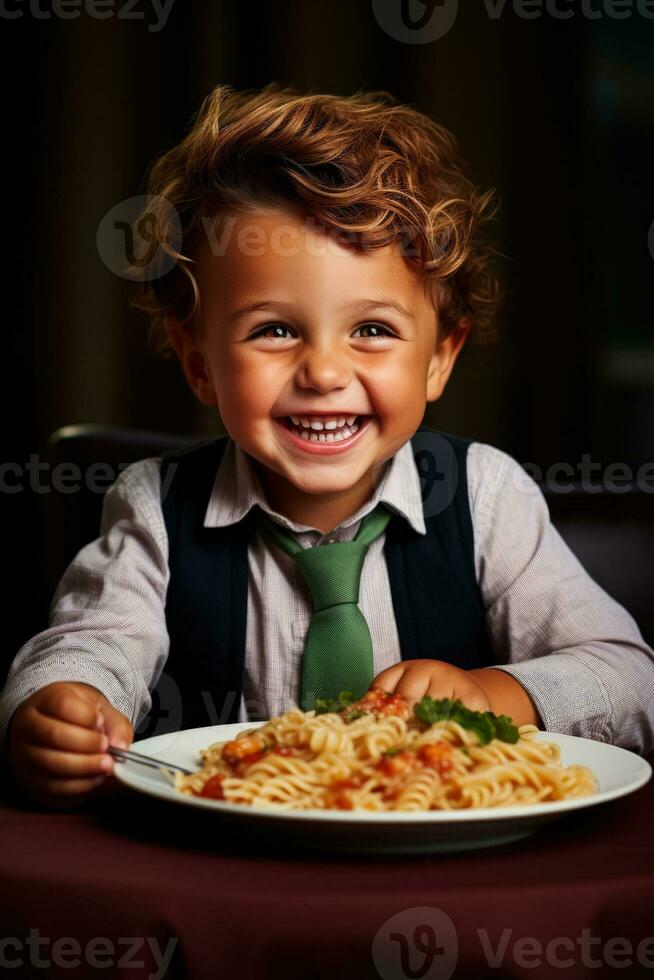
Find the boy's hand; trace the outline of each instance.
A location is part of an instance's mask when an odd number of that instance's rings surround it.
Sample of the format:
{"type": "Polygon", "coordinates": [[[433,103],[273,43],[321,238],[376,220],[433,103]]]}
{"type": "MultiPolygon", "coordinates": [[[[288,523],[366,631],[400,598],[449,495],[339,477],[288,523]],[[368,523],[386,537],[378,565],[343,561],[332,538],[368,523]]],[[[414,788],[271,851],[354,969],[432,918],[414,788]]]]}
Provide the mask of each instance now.
{"type": "Polygon", "coordinates": [[[414,660],[402,661],[383,671],[374,678],[370,689],[380,688],[401,695],[412,705],[426,695],[436,699],[448,698],[459,699],[470,709],[481,711],[491,710],[489,698],[485,690],[472,672],[463,670],[447,663],[435,660],[418,659],[414,660]]]}
{"type": "Polygon", "coordinates": [[[441,661],[421,659],[409,661],[402,661],[383,671],[372,681],[371,689],[378,688],[402,695],[411,705],[427,694],[436,699],[448,698],[461,700],[465,706],[473,710],[484,711],[489,710],[498,715],[503,714],[511,718],[515,725],[532,724],[539,728],[545,727],[536,707],[526,689],[511,674],[499,669],[485,668],[466,671],[441,661]]]}
{"type": "Polygon", "coordinates": [[[36,801],[50,807],[67,807],[81,803],[88,792],[103,783],[107,774],[113,771],[113,758],[105,753],[109,743],[128,748],[133,738],[133,726],[97,689],[83,683],[58,682],[45,686],[25,700],[13,714],[7,732],[9,759],[18,783],[36,801]]]}

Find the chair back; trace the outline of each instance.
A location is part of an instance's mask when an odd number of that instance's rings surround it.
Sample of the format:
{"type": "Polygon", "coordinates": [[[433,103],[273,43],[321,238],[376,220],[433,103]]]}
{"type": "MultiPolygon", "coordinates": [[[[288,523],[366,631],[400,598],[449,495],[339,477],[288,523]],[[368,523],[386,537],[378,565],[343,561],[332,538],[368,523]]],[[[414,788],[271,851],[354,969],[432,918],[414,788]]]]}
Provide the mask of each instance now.
{"type": "Polygon", "coordinates": [[[98,537],[104,494],[125,467],[141,459],[158,456],[167,451],[183,448],[204,440],[206,436],[190,436],[96,424],[79,424],[62,427],[52,433],[48,441],[48,449],[54,473],[56,466],[69,467],[72,475],[78,477],[79,492],[60,492],[56,494],[49,520],[49,570],[55,585],[67,566],[83,546],[98,537]]]}
{"type": "Polygon", "coordinates": [[[586,488],[576,483],[568,492],[554,492],[545,486],[541,487],[548,503],[552,522],[566,542],[595,581],[632,614],[649,645],[654,647],[654,495],[643,490],[629,487],[625,492],[617,493],[595,486],[586,488]]]}

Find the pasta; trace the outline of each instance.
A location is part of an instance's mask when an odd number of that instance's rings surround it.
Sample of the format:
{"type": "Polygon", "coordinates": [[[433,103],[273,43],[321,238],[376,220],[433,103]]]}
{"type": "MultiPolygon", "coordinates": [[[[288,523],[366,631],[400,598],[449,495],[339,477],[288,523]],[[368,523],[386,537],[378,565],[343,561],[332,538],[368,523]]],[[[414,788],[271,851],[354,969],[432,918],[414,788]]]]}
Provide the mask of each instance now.
{"type": "Polygon", "coordinates": [[[257,727],[240,733],[233,741],[215,743],[200,751],[202,767],[197,773],[173,776],[178,792],[251,806],[290,810],[330,809],[410,812],[504,807],[567,799],[595,794],[598,786],[590,769],[579,765],[561,766],[559,746],[552,742],[533,740],[539,729],[530,724],[516,728],[506,716],[470,711],[458,701],[424,699],[412,710],[401,696],[374,689],[356,701],[325,712],[292,710],[257,727]]]}

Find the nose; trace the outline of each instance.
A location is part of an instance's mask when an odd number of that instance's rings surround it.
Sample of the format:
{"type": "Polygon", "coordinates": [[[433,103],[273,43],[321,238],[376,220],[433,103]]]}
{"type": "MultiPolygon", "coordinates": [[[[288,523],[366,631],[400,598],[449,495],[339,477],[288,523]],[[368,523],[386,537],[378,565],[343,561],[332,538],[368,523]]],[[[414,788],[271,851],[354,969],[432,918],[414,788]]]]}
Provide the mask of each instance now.
{"type": "Polygon", "coordinates": [[[296,382],[300,389],[310,389],[322,393],[326,393],[332,390],[346,387],[352,379],[352,371],[345,354],[325,346],[316,347],[307,345],[304,350],[301,360],[297,367],[296,382]]]}

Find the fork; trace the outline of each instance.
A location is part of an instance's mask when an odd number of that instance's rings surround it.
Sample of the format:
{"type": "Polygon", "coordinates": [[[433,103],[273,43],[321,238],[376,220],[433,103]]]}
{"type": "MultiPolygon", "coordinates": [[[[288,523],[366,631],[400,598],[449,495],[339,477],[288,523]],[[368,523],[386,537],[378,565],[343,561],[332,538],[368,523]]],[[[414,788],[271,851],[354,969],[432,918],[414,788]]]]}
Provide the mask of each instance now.
{"type": "Polygon", "coordinates": [[[165,762],[161,760],[135,752],[132,750],[126,750],[109,744],[107,751],[111,755],[118,761],[124,762],[129,761],[153,768],[166,770],[189,775],[198,770],[193,770],[174,764],[165,762]]]}

